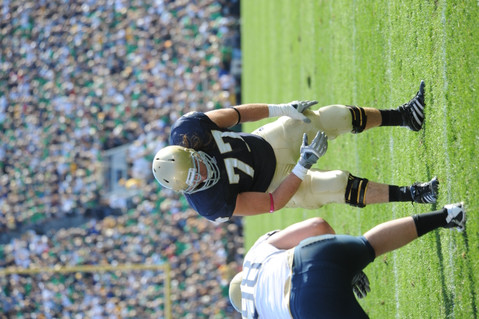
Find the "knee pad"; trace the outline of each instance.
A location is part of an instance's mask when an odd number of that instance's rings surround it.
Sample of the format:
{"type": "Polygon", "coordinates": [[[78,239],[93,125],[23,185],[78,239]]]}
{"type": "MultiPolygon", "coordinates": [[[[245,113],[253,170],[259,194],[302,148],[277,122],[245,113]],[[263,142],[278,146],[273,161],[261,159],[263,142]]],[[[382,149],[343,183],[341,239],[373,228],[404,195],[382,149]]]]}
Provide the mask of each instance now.
{"type": "Polygon", "coordinates": [[[349,173],[348,180],[345,195],[345,202],[350,205],[357,207],[361,207],[361,208],[366,206],[365,204],[366,194],[368,183],[368,179],[358,178],[349,173]]]}
{"type": "Polygon", "coordinates": [[[352,133],[356,133],[354,134],[360,133],[365,130],[367,119],[366,113],[362,107],[354,106],[349,106],[348,104],[347,108],[348,107],[351,113],[352,117],[352,127],[353,125],[352,133]]]}

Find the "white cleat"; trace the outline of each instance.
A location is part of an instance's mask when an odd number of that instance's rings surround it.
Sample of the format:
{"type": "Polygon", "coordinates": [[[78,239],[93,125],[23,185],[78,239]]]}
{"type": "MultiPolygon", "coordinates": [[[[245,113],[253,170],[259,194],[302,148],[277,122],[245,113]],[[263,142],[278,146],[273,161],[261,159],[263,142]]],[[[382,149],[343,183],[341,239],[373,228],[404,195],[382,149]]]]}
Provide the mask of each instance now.
{"type": "Polygon", "coordinates": [[[448,215],[445,220],[449,223],[443,228],[453,228],[455,227],[458,231],[462,232],[465,228],[466,216],[466,212],[464,208],[464,204],[465,203],[461,202],[460,203],[450,204],[444,206],[444,209],[447,211],[448,215]]]}

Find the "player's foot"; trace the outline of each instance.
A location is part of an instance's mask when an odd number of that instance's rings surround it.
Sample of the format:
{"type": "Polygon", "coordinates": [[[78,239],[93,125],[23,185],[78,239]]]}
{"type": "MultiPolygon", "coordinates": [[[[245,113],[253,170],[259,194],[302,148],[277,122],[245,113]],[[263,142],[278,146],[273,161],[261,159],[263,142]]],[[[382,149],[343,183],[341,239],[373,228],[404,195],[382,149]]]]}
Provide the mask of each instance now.
{"type": "Polygon", "coordinates": [[[419,90],[415,96],[408,102],[398,108],[401,113],[402,120],[403,122],[402,126],[408,127],[410,129],[414,131],[418,131],[422,128],[425,118],[424,111],[425,103],[424,99],[425,91],[425,84],[423,79],[420,84],[419,90]]]}
{"type": "Polygon", "coordinates": [[[444,209],[447,211],[448,215],[446,219],[448,223],[444,228],[454,228],[454,227],[459,231],[463,231],[465,228],[466,216],[466,212],[464,208],[464,203],[462,202],[460,203],[444,205],[444,209]]]}
{"type": "Polygon", "coordinates": [[[410,188],[412,197],[414,202],[419,203],[436,203],[437,201],[438,190],[439,182],[436,176],[431,181],[422,183],[417,183],[413,184],[410,188]]]}

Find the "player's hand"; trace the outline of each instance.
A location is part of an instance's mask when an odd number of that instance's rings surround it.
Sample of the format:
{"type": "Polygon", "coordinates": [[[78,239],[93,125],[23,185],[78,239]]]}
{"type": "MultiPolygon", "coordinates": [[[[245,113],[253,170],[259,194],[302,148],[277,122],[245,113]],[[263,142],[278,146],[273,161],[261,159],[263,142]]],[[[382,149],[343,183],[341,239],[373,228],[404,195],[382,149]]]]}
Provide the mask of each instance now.
{"type": "Polygon", "coordinates": [[[367,293],[371,291],[370,289],[370,285],[369,280],[365,273],[361,271],[353,277],[352,283],[352,287],[353,291],[359,299],[366,297],[367,293]]]}
{"type": "Polygon", "coordinates": [[[318,159],[326,153],[328,145],[327,137],[325,133],[319,130],[315,137],[308,146],[308,138],[306,133],[303,134],[303,141],[302,145],[300,149],[300,158],[298,163],[305,168],[309,169],[316,163],[318,159]]]}
{"type": "Polygon", "coordinates": [[[282,116],[286,116],[290,117],[294,119],[301,120],[306,123],[310,123],[312,121],[302,113],[308,109],[312,106],[318,103],[317,101],[293,101],[289,103],[273,105],[268,105],[269,109],[269,117],[282,116]]]}
{"type": "Polygon", "coordinates": [[[318,103],[317,101],[295,101],[288,103],[299,112],[302,113],[306,110],[310,108],[312,106],[318,103]]]}

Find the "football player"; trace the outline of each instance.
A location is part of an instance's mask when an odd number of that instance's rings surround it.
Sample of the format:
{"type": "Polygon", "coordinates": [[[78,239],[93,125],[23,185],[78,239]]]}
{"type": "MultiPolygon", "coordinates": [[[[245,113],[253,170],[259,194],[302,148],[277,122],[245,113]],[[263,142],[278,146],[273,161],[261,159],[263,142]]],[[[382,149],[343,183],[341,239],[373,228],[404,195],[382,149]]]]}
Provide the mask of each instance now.
{"type": "Polygon", "coordinates": [[[281,319],[334,318],[368,318],[355,297],[354,293],[361,299],[370,291],[368,279],[362,270],[377,257],[385,253],[399,248],[421,236],[439,227],[456,228],[460,231],[465,229],[466,213],[462,203],[446,205],[442,210],[396,219],[380,224],[368,231],[362,236],[336,235],[330,225],[321,218],[314,218],[294,224],[280,231],[273,231],[259,238],[245,256],[242,271],[235,276],[230,283],[229,292],[230,301],[243,318],[281,319]]]}
{"type": "MultiPolygon", "coordinates": [[[[261,214],[287,207],[317,208],[328,203],[346,203],[353,206],[362,207],[368,204],[403,201],[422,203],[435,203],[437,199],[438,181],[435,177],[431,181],[402,187],[377,183],[342,170],[322,171],[297,163],[303,140],[303,150],[305,146],[303,136],[312,137],[319,131],[324,132],[329,140],[348,132],[359,133],[377,126],[404,126],[416,132],[422,128],[425,118],[424,82],[422,80],[417,94],[407,103],[395,109],[383,110],[355,106],[331,105],[313,111],[309,109],[317,101],[296,101],[285,104],[248,104],[205,112],[194,112],[181,116],[172,127],[169,140],[170,145],[162,149],[153,157],[152,169],[156,180],[163,186],[184,194],[189,203],[198,213],[212,221],[223,222],[234,216],[243,216],[261,214]],[[280,116],[277,120],[262,127],[250,134],[233,132],[229,128],[237,124],[280,116]]],[[[321,137],[321,147],[327,147],[327,142],[321,137]]],[[[318,151],[308,149],[311,155],[318,151]]]]}

